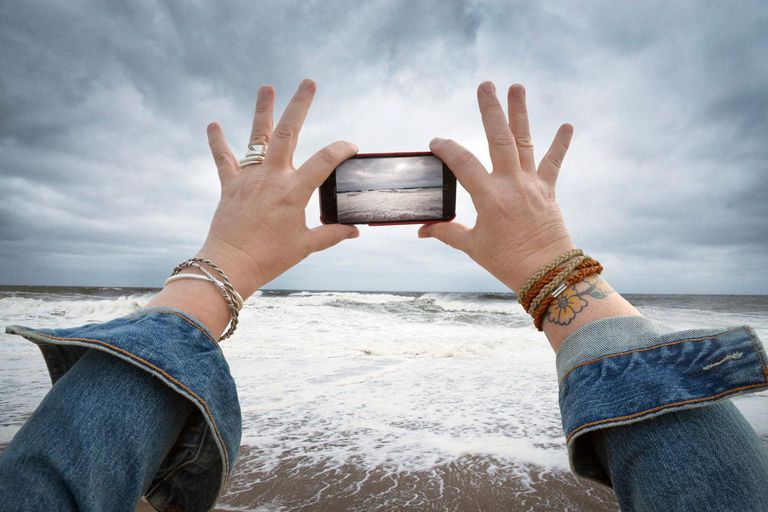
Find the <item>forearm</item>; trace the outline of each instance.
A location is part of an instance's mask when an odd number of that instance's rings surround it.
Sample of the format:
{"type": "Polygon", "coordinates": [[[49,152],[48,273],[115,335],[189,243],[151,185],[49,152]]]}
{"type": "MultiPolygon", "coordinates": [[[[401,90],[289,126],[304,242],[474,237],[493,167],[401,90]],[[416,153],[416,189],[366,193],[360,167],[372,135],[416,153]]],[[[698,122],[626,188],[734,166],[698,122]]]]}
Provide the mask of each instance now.
{"type": "Polygon", "coordinates": [[[720,475],[730,475],[728,486],[762,496],[752,476],[742,470],[749,466],[751,473],[764,474],[766,454],[755,433],[733,405],[723,406],[722,398],[768,388],[768,374],[763,364],[767,359],[761,343],[749,327],[676,331],[640,316],[620,316],[597,320],[572,333],[560,346],[557,355],[560,409],[572,467],[577,475],[612,485],[620,499],[634,503],[631,507],[652,510],[655,503],[669,510],[686,497],[687,490],[697,493],[699,502],[722,499],[720,475]],[[656,495],[655,490],[670,492],[667,502],[656,495]],[[718,467],[707,467],[708,461],[718,467]]]}
{"type": "Polygon", "coordinates": [[[0,495],[16,496],[22,489],[21,503],[30,503],[30,507],[16,507],[12,510],[56,510],[77,507],[82,510],[118,510],[145,492],[150,503],[176,506],[184,510],[209,510],[230,474],[240,438],[241,420],[235,385],[220,348],[204,326],[184,312],[167,308],[146,308],[108,322],[58,329],[33,329],[21,326],[6,326],[6,333],[21,335],[41,348],[54,387],[0,457],[0,495]],[[49,500],[52,493],[62,506],[34,507],[49,500]],[[111,498],[119,499],[119,505],[109,506],[111,498]],[[30,470],[14,475],[22,467],[30,470]]]}
{"type": "Polygon", "coordinates": [[[757,435],[731,401],[722,401],[707,407],[678,411],[652,418],[638,424],[599,430],[585,436],[593,447],[616,493],[622,510],[666,511],[671,510],[721,510],[758,511],[768,510],[768,454],[757,435]]]}
{"type": "Polygon", "coordinates": [[[133,506],[146,491],[162,462],[177,439],[193,407],[189,402],[166,386],[159,384],[156,378],[110,355],[93,350],[86,353],[53,388],[0,457],[0,495],[4,497],[0,509],[19,510],[133,510],[133,506]]]}
{"type": "Polygon", "coordinates": [[[544,317],[543,326],[544,331],[553,349],[557,352],[561,344],[571,333],[592,322],[606,318],[622,316],[641,316],[637,309],[612,288],[606,281],[599,276],[591,276],[581,282],[568,286],[549,307],[544,317]]]}

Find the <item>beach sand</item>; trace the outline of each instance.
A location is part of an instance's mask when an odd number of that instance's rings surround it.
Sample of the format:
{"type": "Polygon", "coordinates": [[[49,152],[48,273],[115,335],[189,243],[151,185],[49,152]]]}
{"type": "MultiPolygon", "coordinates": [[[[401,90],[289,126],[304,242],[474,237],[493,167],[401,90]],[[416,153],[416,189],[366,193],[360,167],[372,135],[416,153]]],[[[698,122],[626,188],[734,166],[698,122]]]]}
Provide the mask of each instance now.
{"type": "Polygon", "coordinates": [[[259,471],[261,454],[257,447],[243,446],[227,490],[216,510],[313,511],[522,511],[531,510],[614,511],[618,509],[613,492],[607,488],[574,476],[569,472],[548,470],[532,465],[514,465],[490,457],[466,456],[426,471],[406,472],[382,468],[365,468],[348,464],[341,466],[317,466],[300,457],[282,461],[270,471],[259,471]]]}

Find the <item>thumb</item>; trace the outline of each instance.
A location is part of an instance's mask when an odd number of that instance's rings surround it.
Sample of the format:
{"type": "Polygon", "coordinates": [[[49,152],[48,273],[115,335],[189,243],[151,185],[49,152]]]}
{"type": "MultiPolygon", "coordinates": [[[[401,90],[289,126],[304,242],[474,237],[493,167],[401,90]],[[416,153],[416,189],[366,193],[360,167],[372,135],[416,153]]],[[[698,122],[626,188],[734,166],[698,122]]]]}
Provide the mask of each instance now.
{"type": "Polygon", "coordinates": [[[442,223],[429,224],[422,226],[419,230],[418,234],[420,238],[434,237],[452,247],[459,250],[466,251],[468,247],[471,230],[463,224],[452,222],[440,222],[442,223]]]}
{"type": "Polygon", "coordinates": [[[309,247],[312,252],[322,251],[333,246],[346,239],[359,237],[359,231],[357,227],[352,225],[332,224],[319,226],[309,230],[309,247]]]}

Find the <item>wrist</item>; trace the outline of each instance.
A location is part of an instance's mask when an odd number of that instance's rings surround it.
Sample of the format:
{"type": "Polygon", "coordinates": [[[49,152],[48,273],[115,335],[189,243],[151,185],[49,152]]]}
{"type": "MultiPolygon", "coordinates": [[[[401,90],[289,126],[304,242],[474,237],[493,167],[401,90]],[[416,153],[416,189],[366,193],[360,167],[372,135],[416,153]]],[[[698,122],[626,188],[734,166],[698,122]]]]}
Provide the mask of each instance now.
{"type": "Polygon", "coordinates": [[[544,245],[540,245],[534,250],[526,251],[513,268],[506,283],[513,291],[518,292],[528,279],[540,269],[554,260],[560,255],[576,248],[569,235],[566,234],[561,237],[553,240],[544,245]]]}
{"type": "Polygon", "coordinates": [[[200,250],[196,253],[195,257],[209,259],[217,265],[225,272],[231,283],[241,296],[245,300],[268,281],[259,265],[251,255],[227,242],[208,238],[200,250]]]}

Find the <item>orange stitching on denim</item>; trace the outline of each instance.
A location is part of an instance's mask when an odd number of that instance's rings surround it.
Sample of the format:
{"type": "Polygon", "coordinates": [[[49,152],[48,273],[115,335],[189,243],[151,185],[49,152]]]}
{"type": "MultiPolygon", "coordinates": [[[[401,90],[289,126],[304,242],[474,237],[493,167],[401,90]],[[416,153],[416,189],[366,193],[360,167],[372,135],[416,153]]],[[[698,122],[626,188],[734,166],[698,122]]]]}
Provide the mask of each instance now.
{"type": "Polygon", "coordinates": [[[759,383],[740,387],[725,391],[715,395],[707,397],[676,402],[656,407],[628,415],[599,420],[584,424],[578,427],[567,436],[566,440],[567,444],[575,434],[588,427],[610,422],[632,419],[654,412],[675,406],[714,400],[719,398],[739,391],[758,387],[765,386],[766,382],[759,383]]]}
{"type": "Polygon", "coordinates": [[[748,327],[747,332],[749,336],[754,347],[761,364],[766,380],[768,380],[768,365],[764,359],[762,354],[761,347],[758,346],[757,337],[752,329],[748,327]]]}
{"type": "MultiPolygon", "coordinates": [[[[88,338],[64,338],[27,330],[21,328],[20,331],[47,338],[60,341],[77,341],[92,342],[110,349],[112,349],[148,366],[155,370],[185,390],[202,404],[209,417],[213,420],[213,417],[207,404],[204,399],[160,368],[137,356],[131,353],[102,341],[88,338]]],[[[229,472],[228,455],[226,452],[226,445],[217,428],[215,421],[211,422],[217,436],[225,448],[223,452],[225,464],[225,476],[229,472]]]]}
{"type": "Polygon", "coordinates": [[[188,323],[203,334],[209,339],[218,345],[218,342],[207,332],[200,326],[194,322],[183,315],[175,311],[153,311],[154,313],[167,314],[173,314],[184,320],[184,321],[188,323]]]}
{"type": "Polygon", "coordinates": [[[648,351],[667,346],[671,346],[686,342],[700,341],[712,339],[729,331],[725,331],[717,334],[698,338],[690,338],[651,346],[627,351],[619,353],[605,355],[598,358],[583,362],[576,365],[565,373],[560,382],[561,385],[570,373],[577,368],[587,365],[609,358],[618,357],[634,353],[648,351]]]}

